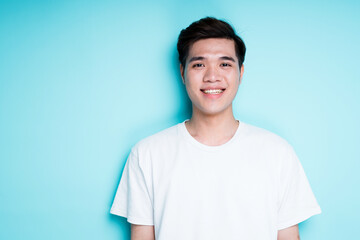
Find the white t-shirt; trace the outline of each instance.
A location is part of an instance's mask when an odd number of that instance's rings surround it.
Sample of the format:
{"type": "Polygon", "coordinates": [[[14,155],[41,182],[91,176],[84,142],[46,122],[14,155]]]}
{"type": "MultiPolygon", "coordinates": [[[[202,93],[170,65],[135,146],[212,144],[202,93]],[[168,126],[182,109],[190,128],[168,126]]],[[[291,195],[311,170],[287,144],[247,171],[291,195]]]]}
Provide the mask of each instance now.
{"type": "Polygon", "coordinates": [[[129,223],[141,225],[154,225],[156,240],[217,240],[221,239],[234,240],[276,240],[278,230],[292,226],[312,216],[321,212],[302,167],[292,147],[282,138],[266,130],[241,122],[234,136],[225,144],[218,146],[207,146],[197,141],[191,136],[182,122],[147,138],[141,141],[133,147],[125,166],[123,173],[111,210],[112,214],[126,217],[129,223]]]}

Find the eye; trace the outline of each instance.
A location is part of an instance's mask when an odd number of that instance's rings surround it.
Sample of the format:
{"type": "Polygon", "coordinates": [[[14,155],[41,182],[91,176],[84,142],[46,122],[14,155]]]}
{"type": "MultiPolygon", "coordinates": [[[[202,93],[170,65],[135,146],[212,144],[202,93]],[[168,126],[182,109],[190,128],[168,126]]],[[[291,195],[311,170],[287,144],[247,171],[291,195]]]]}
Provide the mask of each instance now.
{"type": "Polygon", "coordinates": [[[221,63],[221,66],[224,67],[231,67],[231,64],[227,63],[221,63]]]}
{"type": "Polygon", "coordinates": [[[199,68],[205,66],[201,63],[197,63],[193,65],[193,68],[199,68]]]}

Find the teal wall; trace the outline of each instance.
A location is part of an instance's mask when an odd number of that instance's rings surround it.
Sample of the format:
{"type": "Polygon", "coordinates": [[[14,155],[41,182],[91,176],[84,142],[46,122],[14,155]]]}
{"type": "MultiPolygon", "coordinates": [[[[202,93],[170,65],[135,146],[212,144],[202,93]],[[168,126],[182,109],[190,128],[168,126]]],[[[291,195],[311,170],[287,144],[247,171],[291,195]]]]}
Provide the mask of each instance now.
{"type": "Polygon", "coordinates": [[[189,118],[189,104],[180,80],[175,46],[179,31],[195,20],[208,15],[228,20],[243,38],[248,48],[245,64],[245,74],[235,104],[235,114],[238,119],[274,132],[288,140],[294,147],[302,163],[323,212],[300,225],[302,240],[328,240],[351,239],[358,235],[360,164],[359,150],[360,138],[360,73],[359,68],[360,44],[360,1],[240,1],[236,0],[206,1],[106,1],[10,1],[0,0],[0,239],[129,239],[129,226],[124,218],[109,215],[109,210],[130,148],[140,139],[189,118]]]}

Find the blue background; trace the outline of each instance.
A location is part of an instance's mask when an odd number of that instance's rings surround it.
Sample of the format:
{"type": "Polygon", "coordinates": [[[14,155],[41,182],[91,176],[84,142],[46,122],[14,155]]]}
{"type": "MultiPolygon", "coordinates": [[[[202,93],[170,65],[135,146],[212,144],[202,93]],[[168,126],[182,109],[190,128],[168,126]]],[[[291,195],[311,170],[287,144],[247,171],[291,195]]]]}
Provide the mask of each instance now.
{"type": "Polygon", "coordinates": [[[289,141],[294,147],[303,165],[323,213],[313,217],[300,225],[302,240],[326,240],[354,239],[358,234],[360,163],[359,151],[360,135],[360,76],[359,72],[360,40],[360,1],[229,1],[150,1],[8,1],[0,0],[0,239],[129,239],[129,225],[124,218],[109,215],[109,211],[130,148],[141,139],[190,117],[189,101],[180,80],[177,61],[176,42],[180,30],[201,17],[214,16],[229,21],[243,38],[247,46],[244,77],[234,104],[235,114],[238,119],[274,132],[289,141]]]}

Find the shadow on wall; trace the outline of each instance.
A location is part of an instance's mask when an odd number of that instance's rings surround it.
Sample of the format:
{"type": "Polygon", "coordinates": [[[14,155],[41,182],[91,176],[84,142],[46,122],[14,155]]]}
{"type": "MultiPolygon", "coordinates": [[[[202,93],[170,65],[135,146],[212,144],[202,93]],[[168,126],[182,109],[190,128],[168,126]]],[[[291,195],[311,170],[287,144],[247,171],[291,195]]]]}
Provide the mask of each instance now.
{"type": "Polygon", "coordinates": [[[123,163],[121,166],[117,180],[114,184],[114,189],[113,193],[110,198],[109,200],[108,219],[110,223],[116,225],[116,229],[119,229],[120,233],[120,236],[124,236],[127,238],[125,239],[130,239],[130,235],[131,225],[128,223],[126,218],[111,214],[110,211],[113,201],[115,197],[120,180],[125,166],[126,160],[130,153],[130,149],[119,158],[121,159],[119,160],[124,159],[123,163]]]}
{"type": "MultiPolygon", "coordinates": [[[[179,64],[178,55],[175,42],[173,49],[169,53],[170,63],[168,67],[170,68],[172,73],[174,84],[174,92],[173,96],[178,99],[181,104],[173,107],[178,109],[175,115],[171,116],[168,118],[162,119],[154,125],[154,123],[146,121],[140,126],[138,126],[134,129],[128,132],[128,136],[124,136],[124,139],[133,139],[135,143],[136,141],[133,136],[149,136],[157,132],[162,130],[167,127],[169,127],[190,118],[192,109],[190,100],[187,95],[186,90],[181,77],[179,64]]],[[[120,235],[126,239],[130,239],[131,225],[127,221],[127,219],[119,216],[113,215],[109,213],[109,221],[117,227],[120,231],[120,235]]],[[[122,155],[120,160],[122,160],[121,170],[118,178],[114,186],[114,190],[110,200],[110,206],[111,206],[115,196],[117,189],[119,183],[125,166],[126,161],[131,150],[132,145],[130,148],[126,150],[126,154],[122,155]]]]}
{"type": "Polygon", "coordinates": [[[131,235],[130,236],[131,230],[131,225],[128,223],[126,218],[121,217],[114,215],[113,215],[109,213],[109,220],[112,224],[116,225],[117,228],[120,229],[121,234],[119,235],[124,238],[120,238],[122,239],[130,239],[131,235]]]}
{"type": "Polygon", "coordinates": [[[176,120],[183,119],[189,119],[191,116],[192,109],[191,102],[187,94],[185,87],[185,85],[183,84],[180,72],[180,64],[178,58],[178,54],[177,50],[176,45],[172,51],[171,58],[171,66],[170,66],[172,70],[175,82],[176,82],[175,86],[177,91],[176,92],[176,96],[179,98],[182,105],[179,106],[178,115],[174,116],[176,120]]]}

